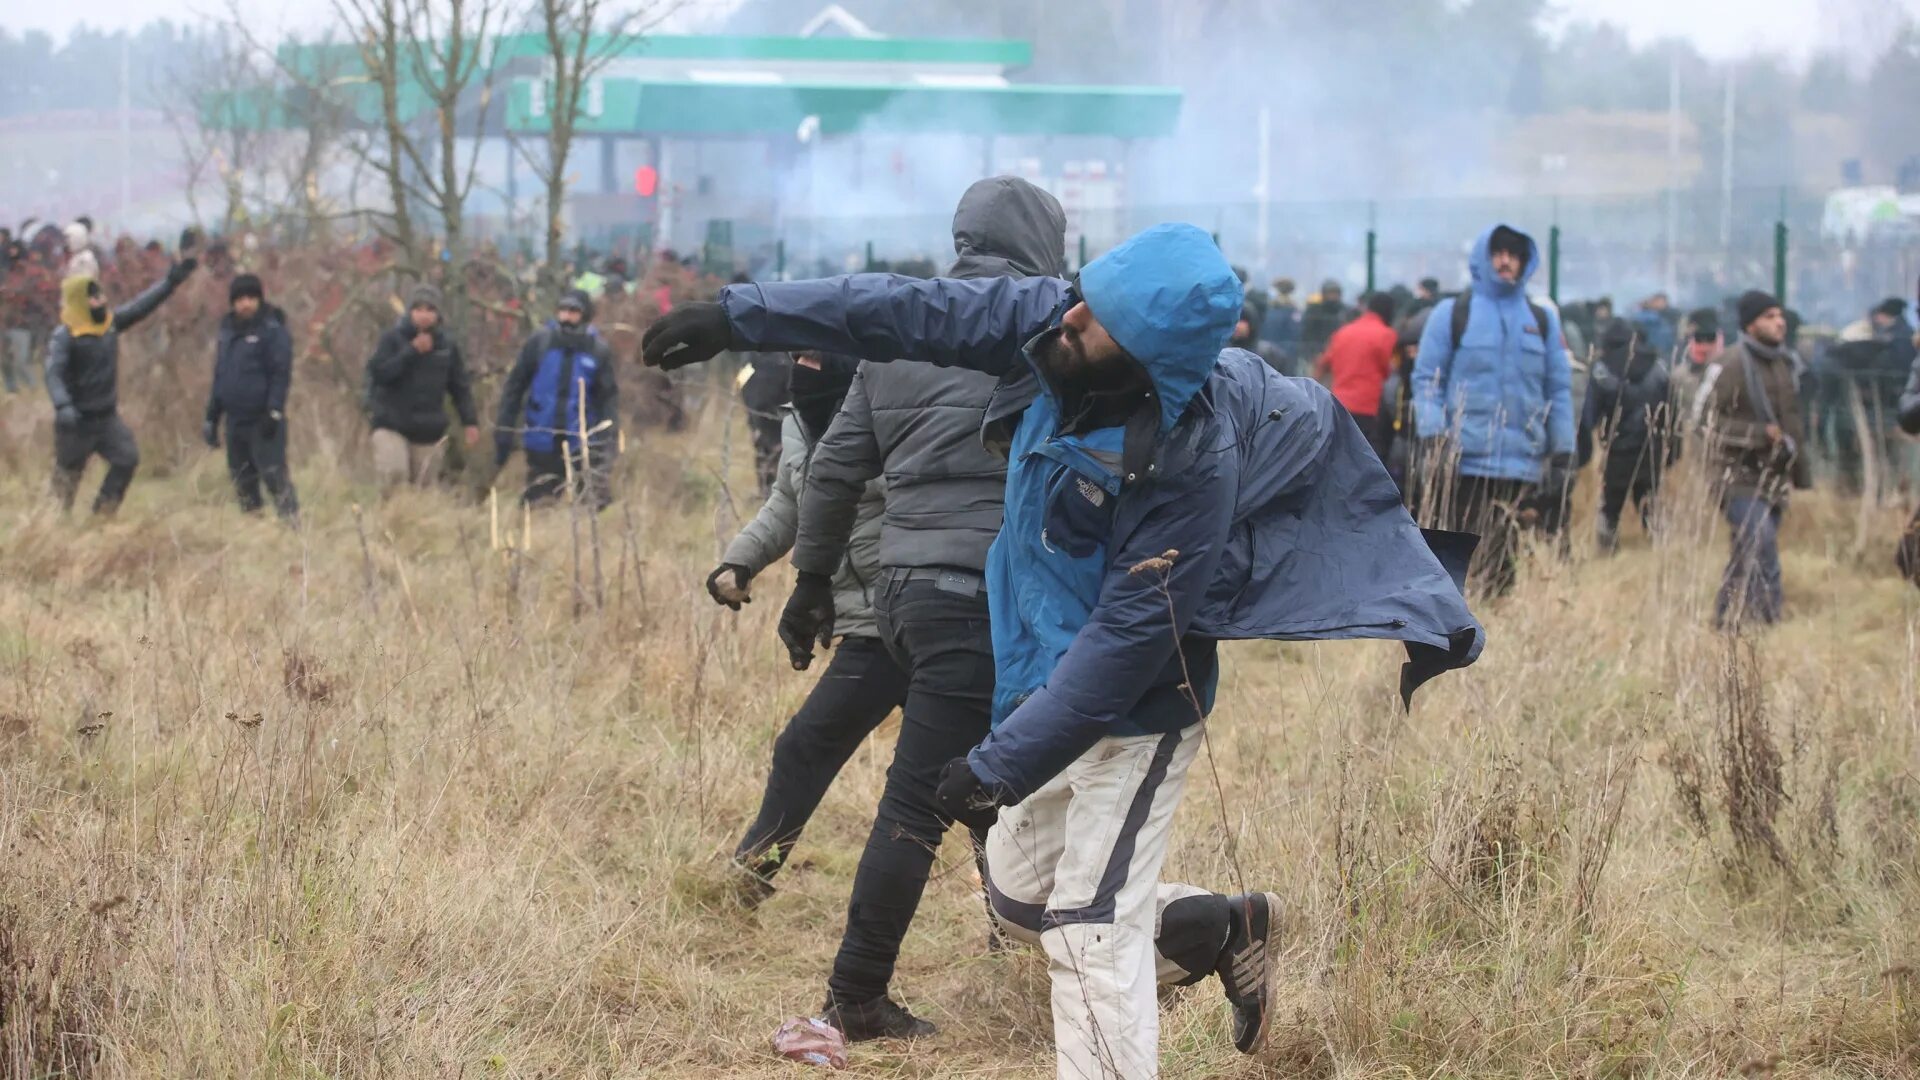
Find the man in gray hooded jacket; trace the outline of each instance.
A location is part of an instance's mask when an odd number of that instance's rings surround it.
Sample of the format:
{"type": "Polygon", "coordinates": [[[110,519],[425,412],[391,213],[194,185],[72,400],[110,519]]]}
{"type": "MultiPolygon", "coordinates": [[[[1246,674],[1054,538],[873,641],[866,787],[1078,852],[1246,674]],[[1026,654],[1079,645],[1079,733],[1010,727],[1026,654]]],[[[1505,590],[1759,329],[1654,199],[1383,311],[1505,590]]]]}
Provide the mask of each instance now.
{"type": "MultiPolygon", "coordinates": [[[[881,583],[875,598],[882,640],[908,675],[908,690],[896,753],[853,887],[845,933],[828,983],[828,1018],[851,1039],[925,1036],[935,1029],[886,996],[901,945],[925,887],[936,849],[952,821],[933,798],[943,765],[984,739],[989,727],[994,667],[984,576],[987,552],[1003,521],[1006,462],[981,445],[982,416],[999,380],[984,373],[917,362],[863,363],[838,415],[817,446],[802,499],[792,561],[804,579],[823,581],[846,556],[867,485],[884,476],[887,485],[880,540],[881,583]]],[[[1020,178],[996,177],[973,183],[957,205],[953,230],[957,259],[946,276],[964,279],[1058,276],[1065,262],[1065,214],[1054,197],[1020,178]]]]}

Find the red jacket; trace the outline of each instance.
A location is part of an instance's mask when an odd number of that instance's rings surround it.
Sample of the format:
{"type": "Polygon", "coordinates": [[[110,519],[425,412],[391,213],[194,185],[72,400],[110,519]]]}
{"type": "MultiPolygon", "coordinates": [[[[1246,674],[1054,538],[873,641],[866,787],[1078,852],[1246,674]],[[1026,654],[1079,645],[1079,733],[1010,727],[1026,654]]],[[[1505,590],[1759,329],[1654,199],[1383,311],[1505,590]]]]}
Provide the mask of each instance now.
{"type": "Polygon", "coordinates": [[[1378,412],[1384,383],[1391,371],[1398,335],[1386,322],[1373,312],[1365,312],[1359,318],[1336,331],[1331,338],[1318,364],[1319,372],[1332,372],[1331,392],[1353,416],[1374,417],[1378,412]]]}

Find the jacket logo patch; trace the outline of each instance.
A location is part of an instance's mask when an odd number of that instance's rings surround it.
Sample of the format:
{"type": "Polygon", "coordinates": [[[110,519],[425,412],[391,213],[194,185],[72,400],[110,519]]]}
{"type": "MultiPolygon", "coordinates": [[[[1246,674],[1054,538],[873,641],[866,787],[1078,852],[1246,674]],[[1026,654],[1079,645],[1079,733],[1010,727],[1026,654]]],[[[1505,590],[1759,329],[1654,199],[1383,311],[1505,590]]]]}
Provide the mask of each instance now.
{"type": "Polygon", "coordinates": [[[1075,480],[1078,491],[1086,500],[1096,507],[1103,507],[1106,500],[1106,492],[1096,484],[1084,478],[1076,477],[1075,480]]]}
{"type": "Polygon", "coordinates": [[[1541,329],[1537,326],[1529,324],[1523,330],[1524,333],[1538,337],[1543,336],[1541,329]]]}

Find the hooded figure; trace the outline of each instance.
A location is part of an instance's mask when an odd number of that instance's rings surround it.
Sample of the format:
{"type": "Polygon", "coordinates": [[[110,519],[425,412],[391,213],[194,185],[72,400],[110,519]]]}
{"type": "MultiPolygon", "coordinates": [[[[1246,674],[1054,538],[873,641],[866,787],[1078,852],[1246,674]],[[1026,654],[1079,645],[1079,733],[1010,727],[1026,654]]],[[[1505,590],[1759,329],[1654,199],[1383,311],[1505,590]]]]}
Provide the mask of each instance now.
{"type": "Polygon", "coordinates": [[[61,285],[60,323],[47,340],[46,388],[55,410],[55,450],[54,493],[64,507],[70,507],[87,460],[96,453],[108,463],[109,468],[93,507],[96,513],[111,513],[120,503],[139,463],[138,443],[117,412],[118,336],[150,316],[198,266],[192,254],[199,238],[192,229],[181,234],[180,258],[163,277],[126,304],[111,308],[98,281],[90,276],[70,276],[61,285]]]}
{"type": "Polygon", "coordinates": [[[1422,468],[1434,474],[1423,497],[1431,505],[1425,510],[1455,529],[1477,533],[1483,537],[1474,577],[1498,593],[1514,582],[1517,507],[1541,489],[1563,490],[1576,446],[1570,367],[1555,310],[1530,303],[1524,290],[1540,261],[1537,245],[1526,235],[1501,224],[1487,231],[1474,244],[1470,261],[1472,283],[1467,293],[1441,301],[1432,310],[1424,329],[1413,377],[1416,422],[1426,446],[1422,468]],[[1496,270],[1496,250],[1508,273],[1496,270]]]}
{"type": "Polygon", "coordinates": [[[900,357],[979,369],[1003,377],[985,417],[985,438],[1008,453],[1005,519],[986,568],[997,670],[991,735],[942,774],[941,804],[967,824],[982,825],[1007,806],[987,843],[990,897],[1008,932],[1038,937],[1052,961],[1056,1049],[1061,1075],[1150,1074],[1158,1062],[1154,974],[1185,982],[1218,973],[1233,1009],[1235,1045],[1250,1052],[1263,1037],[1270,1004],[1271,893],[1207,901],[1204,889],[1158,883],[1173,814],[1218,682],[1218,640],[1384,638],[1407,642],[1403,695],[1436,673],[1473,662],[1484,639],[1455,580],[1463,545],[1449,537],[1444,564],[1400,505],[1398,491],[1359,430],[1324,388],[1276,374],[1254,354],[1225,348],[1241,309],[1241,287],[1207,233],[1190,225],[1160,225],[1144,231],[1082,269],[1076,285],[1053,278],[910,281],[876,275],[723,289],[717,308],[693,304],[652,328],[642,346],[649,363],[674,366],[712,357],[729,345],[829,348],[881,362],[900,357]],[[1192,920],[1220,934],[1174,935],[1167,919],[1180,899],[1225,918],[1192,920]]]}
{"type": "MultiPolygon", "coordinates": [[[[851,895],[844,937],[829,979],[826,1017],[851,1038],[929,1034],[934,1028],[887,998],[898,955],[943,838],[953,822],[934,799],[941,768],[987,736],[993,681],[993,652],[984,575],[990,545],[1001,526],[1007,462],[981,445],[980,426],[998,380],[985,373],[923,363],[863,363],[844,404],[814,451],[792,561],[808,584],[796,589],[799,616],[809,607],[804,588],[816,590],[852,550],[866,488],[884,476],[887,484],[879,552],[882,575],[875,600],[889,653],[907,673],[910,687],[899,741],[851,895]]],[[[952,224],[956,259],[945,276],[960,280],[1056,277],[1064,266],[1066,216],[1057,199],[1025,180],[997,176],[972,184],[959,201],[952,224]]],[[[798,642],[809,638],[804,620],[789,633],[798,642]]]]}
{"type": "Polygon", "coordinates": [[[66,273],[70,277],[98,278],[101,270],[97,256],[91,246],[90,228],[84,223],[76,220],[63,228],[62,233],[67,253],[66,273]]]}

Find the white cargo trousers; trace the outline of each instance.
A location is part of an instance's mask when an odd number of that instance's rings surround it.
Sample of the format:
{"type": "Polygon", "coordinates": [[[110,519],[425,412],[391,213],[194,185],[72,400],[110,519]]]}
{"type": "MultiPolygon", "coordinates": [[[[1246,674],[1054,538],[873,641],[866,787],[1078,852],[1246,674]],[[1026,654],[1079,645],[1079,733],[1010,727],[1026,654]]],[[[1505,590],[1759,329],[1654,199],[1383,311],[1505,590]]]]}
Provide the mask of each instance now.
{"type": "Polygon", "coordinates": [[[1158,983],[1187,982],[1208,972],[1190,971],[1155,951],[1162,912],[1181,898],[1212,895],[1205,889],[1158,881],[1187,774],[1202,742],[1203,723],[1173,733],[1105,738],[1018,806],[1003,810],[985,845],[989,894],[997,918],[1009,937],[1042,945],[1049,959],[1057,1068],[1060,1080],[1151,1080],[1158,1075],[1158,983]]]}

